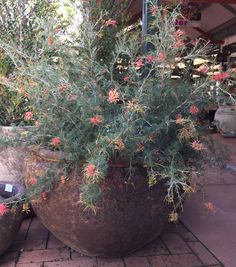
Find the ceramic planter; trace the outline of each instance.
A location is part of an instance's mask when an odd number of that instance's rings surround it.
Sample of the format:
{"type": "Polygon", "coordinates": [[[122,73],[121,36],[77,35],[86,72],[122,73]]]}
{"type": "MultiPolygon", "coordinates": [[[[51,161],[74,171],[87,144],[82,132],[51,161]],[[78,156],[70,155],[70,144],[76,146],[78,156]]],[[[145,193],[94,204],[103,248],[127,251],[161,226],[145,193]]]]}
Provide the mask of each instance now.
{"type": "MultiPolygon", "coordinates": [[[[65,244],[79,252],[88,255],[97,255],[105,257],[114,257],[126,255],[142,247],[157,237],[162,231],[167,222],[171,207],[167,205],[164,201],[166,194],[166,187],[164,182],[160,181],[154,186],[150,188],[147,183],[147,174],[144,168],[138,167],[135,168],[132,184],[125,184],[126,169],[121,165],[113,164],[109,166],[107,177],[101,186],[102,194],[102,198],[97,204],[97,211],[95,215],[92,211],[86,210],[80,199],[82,179],[79,172],[75,172],[69,176],[65,183],[58,184],[51,193],[49,193],[46,200],[38,199],[31,202],[34,210],[42,224],[65,244]]],[[[42,174],[48,168],[54,168],[58,157],[57,153],[47,151],[33,152],[25,164],[25,175],[28,186],[30,177],[35,177],[42,174]]]]}
{"type": "Polygon", "coordinates": [[[217,110],[215,114],[215,124],[216,124],[218,129],[223,136],[226,137],[236,137],[236,113],[235,106],[232,106],[226,105],[224,106],[220,106],[217,110]]]}
{"type": "MultiPolygon", "coordinates": [[[[0,255],[4,253],[11,244],[15,237],[20,227],[22,220],[22,211],[20,206],[19,205],[13,213],[11,210],[0,216],[0,255]]],[[[4,204],[6,205],[11,202],[15,200],[20,198],[25,192],[25,188],[21,185],[14,183],[10,182],[0,181],[0,204],[4,204]]]]}

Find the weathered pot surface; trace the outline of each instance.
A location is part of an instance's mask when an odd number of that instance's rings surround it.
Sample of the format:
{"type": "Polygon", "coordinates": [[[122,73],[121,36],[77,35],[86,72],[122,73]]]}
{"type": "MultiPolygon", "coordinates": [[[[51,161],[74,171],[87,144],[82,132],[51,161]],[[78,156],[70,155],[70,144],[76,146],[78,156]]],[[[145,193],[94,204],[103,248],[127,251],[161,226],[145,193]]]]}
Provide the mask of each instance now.
{"type": "MultiPolygon", "coordinates": [[[[0,255],[4,253],[11,244],[13,241],[20,227],[22,220],[22,211],[20,206],[13,211],[15,212],[9,211],[2,215],[0,215],[0,255]]],[[[25,188],[21,185],[14,183],[2,181],[0,181],[0,203],[6,204],[11,202],[16,199],[20,198],[25,192],[25,188]],[[10,192],[6,191],[6,185],[11,186],[9,187],[13,190],[10,192]]]]}
{"type": "MultiPolygon", "coordinates": [[[[105,257],[114,257],[126,255],[142,247],[154,239],[160,234],[167,222],[171,207],[167,205],[164,201],[167,192],[164,181],[160,181],[154,186],[149,188],[145,169],[140,167],[135,168],[132,183],[129,184],[125,183],[125,177],[127,170],[123,167],[119,165],[110,165],[107,176],[101,187],[102,193],[102,198],[97,204],[97,211],[95,215],[92,211],[86,210],[80,199],[82,180],[78,173],[71,174],[67,181],[56,186],[54,190],[49,194],[46,200],[36,200],[32,201],[32,205],[35,212],[44,226],[50,230],[55,236],[68,246],[81,253],[88,255],[97,255],[105,257]]],[[[25,172],[26,180],[36,176],[44,171],[54,165],[56,161],[56,153],[47,154],[45,151],[39,154],[33,154],[26,160],[25,167],[25,172]]]]}

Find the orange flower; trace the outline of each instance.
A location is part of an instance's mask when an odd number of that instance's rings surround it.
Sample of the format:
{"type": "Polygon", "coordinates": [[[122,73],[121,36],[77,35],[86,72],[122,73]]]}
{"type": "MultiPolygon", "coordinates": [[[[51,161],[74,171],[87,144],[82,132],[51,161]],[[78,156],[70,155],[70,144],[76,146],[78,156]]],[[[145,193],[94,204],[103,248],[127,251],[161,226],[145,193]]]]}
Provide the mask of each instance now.
{"type": "Polygon", "coordinates": [[[54,44],[54,40],[53,36],[49,36],[47,42],[48,40],[48,45],[50,46],[54,44]]]}
{"type": "Polygon", "coordinates": [[[100,115],[96,115],[96,116],[89,119],[89,121],[93,124],[98,125],[102,123],[103,121],[103,117],[100,115]]]}
{"type": "Polygon", "coordinates": [[[198,113],[199,111],[198,107],[195,106],[195,105],[191,105],[193,106],[190,106],[189,111],[189,113],[193,115],[198,113]]]}
{"type": "Polygon", "coordinates": [[[213,80],[216,81],[221,81],[225,79],[230,77],[229,73],[225,72],[221,73],[220,73],[213,75],[213,80]]]}
{"type": "Polygon", "coordinates": [[[179,114],[176,116],[176,124],[178,124],[182,125],[183,124],[185,120],[182,116],[183,115],[179,114]]]}
{"type": "Polygon", "coordinates": [[[117,89],[111,89],[108,94],[108,102],[110,103],[114,103],[118,102],[119,98],[119,91],[118,93],[117,89]]]}
{"type": "Polygon", "coordinates": [[[151,16],[155,16],[156,15],[158,11],[158,7],[154,5],[152,5],[149,10],[151,11],[149,12],[153,15],[151,16]]]}
{"type": "Polygon", "coordinates": [[[24,120],[28,121],[32,119],[33,115],[33,112],[29,111],[25,113],[24,116],[24,120]]]}
{"type": "Polygon", "coordinates": [[[4,204],[1,203],[0,206],[0,215],[4,215],[5,214],[9,211],[8,207],[4,204]]]}
{"type": "Polygon", "coordinates": [[[166,60],[167,56],[165,52],[160,52],[159,57],[158,55],[157,61],[164,62],[166,60]]]}
{"type": "Polygon", "coordinates": [[[191,147],[195,150],[200,151],[205,149],[204,145],[198,141],[193,141],[191,145],[191,147]]]}
{"type": "Polygon", "coordinates": [[[60,145],[61,141],[59,137],[56,137],[52,138],[52,144],[56,147],[58,147],[60,145]]]}
{"type": "Polygon", "coordinates": [[[93,175],[94,177],[95,171],[95,165],[91,164],[90,163],[87,167],[87,171],[88,175],[92,177],[93,175]]]}
{"type": "Polygon", "coordinates": [[[213,203],[209,202],[205,202],[207,203],[204,203],[204,205],[208,213],[214,213],[215,211],[215,205],[214,207],[213,203]]]}
{"type": "Polygon", "coordinates": [[[141,69],[144,65],[144,62],[143,64],[142,59],[138,59],[135,63],[135,69],[137,70],[141,69]]]}
{"type": "Polygon", "coordinates": [[[116,26],[117,25],[117,21],[113,19],[109,19],[105,21],[105,26],[116,26]]]}
{"type": "Polygon", "coordinates": [[[37,179],[35,177],[31,177],[29,181],[29,183],[32,187],[33,186],[37,184],[37,179]]]}

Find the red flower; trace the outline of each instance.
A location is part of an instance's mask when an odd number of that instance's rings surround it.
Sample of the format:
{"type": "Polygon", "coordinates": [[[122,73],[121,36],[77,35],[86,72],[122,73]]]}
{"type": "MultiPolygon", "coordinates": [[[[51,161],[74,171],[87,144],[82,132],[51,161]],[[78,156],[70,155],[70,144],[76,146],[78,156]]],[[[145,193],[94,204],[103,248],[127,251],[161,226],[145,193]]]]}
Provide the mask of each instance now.
{"type": "Polygon", "coordinates": [[[150,55],[146,56],[147,63],[148,62],[153,62],[155,58],[155,55],[150,55]]]}
{"type": "Polygon", "coordinates": [[[135,63],[135,67],[138,71],[140,69],[144,66],[144,62],[143,64],[142,59],[138,59],[135,63]]]}
{"type": "Polygon", "coordinates": [[[24,120],[28,121],[32,119],[33,115],[33,112],[29,111],[25,113],[24,116],[24,120]]]}
{"type": "Polygon", "coordinates": [[[230,73],[224,72],[222,73],[221,73],[213,75],[213,80],[217,81],[221,81],[227,78],[229,78],[230,75],[228,74],[230,73]]]}
{"type": "Polygon", "coordinates": [[[96,115],[96,116],[89,119],[89,121],[93,124],[98,125],[102,123],[103,121],[103,117],[100,115],[96,115]]]}
{"type": "Polygon", "coordinates": [[[56,137],[52,138],[52,144],[56,147],[58,147],[60,145],[61,141],[59,137],[56,137]]]}
{"type": "Polygon", "coordinates": [[[59,92],[64,92],[68,89],[69,85],[65,83],[61,83],[58,88],[59,92]]]}
{"type": "Polygon", "coordinates": [[[196,114],[199,112],[198,106],[197,108],[195,105],[191,105],[193,106],[190,106],[189,110],[190,114],[193,114],[191,115],[196,114]]]}
{"type": "Polygon", "coordinates": [[[123,80],[126,82],[129,81],[130,77],[129,76],[126,76],[126,78],[125,76],[123,80]]]}
{"type": "Polygon", "coordinates": [[[113,19],[109,19],[105,21],[105,26],[116,26],[117,22],[117,21],[113,19]]]}
{"type": "Polygon", "coordinates": [[[9,210],[6,205],[1,203],[0,206],[0,215],[3,215],[9,211],[9,210]]]}
{"type": "Polygon", "coordinates": [[[33,178],[30,178],[29,183],[32,187],[33,186],[37,184],[37,179],[35,177],[31,177],[33,178]]]}
{"type": "Polygon", "coordinates": [[[93,164],[89,164],[87,167],[87,171],[88,175],[92,177],[93,175],[94,177],[95,171],[95,166],[93,164]]]}

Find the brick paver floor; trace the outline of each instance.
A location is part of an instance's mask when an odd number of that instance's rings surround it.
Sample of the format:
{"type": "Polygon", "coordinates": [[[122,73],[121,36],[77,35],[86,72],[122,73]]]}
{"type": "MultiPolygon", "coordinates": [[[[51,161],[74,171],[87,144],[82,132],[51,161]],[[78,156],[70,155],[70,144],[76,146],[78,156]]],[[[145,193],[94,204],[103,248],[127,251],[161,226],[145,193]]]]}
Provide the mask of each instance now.
{"type": "Polygon", "coordinates": [[[88,257],[80,254],[67,247],[46,230],[39,222],[36,217],[24,221],[14,243],[5,254],[0,257],[0,266],[5,267],[200,267],[204,266],[213,267],[218,267],[223,266],[211,252],[182,224],[170,225],[160,237],[142,249],[125,258],[107,259],[96,257],[88,257]]]}

